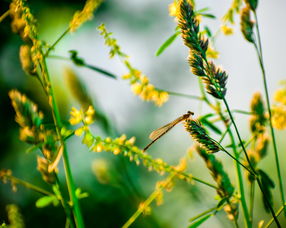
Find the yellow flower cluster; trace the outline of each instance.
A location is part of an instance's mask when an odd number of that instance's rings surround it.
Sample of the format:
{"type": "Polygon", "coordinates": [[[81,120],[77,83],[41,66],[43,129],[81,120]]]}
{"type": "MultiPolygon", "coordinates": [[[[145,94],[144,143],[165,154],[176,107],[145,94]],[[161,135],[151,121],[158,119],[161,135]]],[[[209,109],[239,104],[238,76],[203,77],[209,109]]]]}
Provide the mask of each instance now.
{"type": "Polygon", "coordinates": [[[159,90],[153,85],[149,81],[148,77],[135,68],[131,66],[131,65],[126,54],[122,52],[120,47],[117,43],[117,40],[111,37],[112,33],[107,31],[104,24],[103,24],[98,27],[98,29],[105,40],[105,44],[111,48],[109,54],[111,59],[116,55],[120,57],[124,64],[129,70],[128,74],[123,75],[122,78],[129,81],[131,85],[131,88],[134,94],[139,96],[143,100],[147,101],[151,101],[155,103],[155,105],[160,106],[167,102],[169,95],[166,91],[159,90]]]}
{"type": "Polygon", "coordinates": [[[79,128],[75,131],[75,135],[80,136],[86,131],[88,130],[88,125],[91,125],[94,121],[94,117],[95,111],[93,107],[91,106],[89,106],[87,110],[88,111],[79,110],[74,107],[72,107],[72,109],[70,113],[71,117],[70,117],[69,121],[71,125],[76,125],[80,123],[83,123],[83,126],[79,128]]]}
{"type": "Polygon", "coordinates": [[[129,80],[131,85],[131,89],[134,94],[139,96],[142,100],[155,102],[154,103],[158,106],[162,106],[165,102],[167,102],[169,98],[169,94],[165,91],[162,91],[155,88],[155,86],[150,83],[148,77],[142,74],[139,70],[132,68],[131,69],[129,64],[130,72],[127,74],[122,76],[123,79],[127,79],[129,80]]]}
{"type": "Polygon", "coordinates": [[[12,31],[19,34],[23,40],[27,44],[21,46],[19,55],[21,61],[22,67],[27,74],[33,75],[37,75],[37,67],[43,59],[43,55],[41,49],[41,43],[38,39],[38,33],[36,25],[36,20],[32,14],[31,14],[30,10],[26,5],[26,0],[13,0],[10,5],[10,15],[12,19],[11,25],[12,27],[12,31]]]}
{"type": "Polygon", "coordinates": [[[81,25],[87,21],[92,19],[93,17],[93,13],[99,6],[102,2],[102,0],[87,0],[83,9],[81,10],[83,11],[77,11],[74,15],[72,20],[70,23],[70,31],[73,32],[77,30],[81,25]]]}
{"type": "Polygon", "coordinates": [[[160,174],[163,175],[165,172],[173,174],[180,179],[191,182],[192,180],[192,175],[184,173],[183,171],[185,168],[185,163],[180,163],[180,166],[176,167],[169,165],[160,158],[154,159],[149,155],[134,145],[135,141],[135,137],[128,138],[124,134],[117,138],[113,139],[109,137],[103,139],[98,136],[93,136],[87,125],[83,125],[85,126],[79,128],[81,134],[76,134],[77,136],[84,134],[82,141],[82,143],[86,145],[91,151],[96,152],[100,152],[104,151],[111,152],[115,155],[122,155],[127,157],[138,165],[141,163],[150,171],[154,170],[160,174]]]}
{"type": "Polygon", "coordinates": [[[44,117],[42,112],[38,111],[37,106],[24,95],[15,90],[11,90],[9,94],[14,108],[16,112],[16,121],[20,126],[20,140],[30,144],[35,145],[41,150],[44,157],[39,157],[37,161],[38,161],[38,169],[41,173],[44,180],[49,183],[55,182],[54,171],[56,171],[57,166],[62,154],[62,147],[59,147],[58,139],[54,130],[45,129],[43,122],[44,117]]]}
{"type": "Polygon", "coordinates": [[[286,87],[285,87],[277,90],[274,95],[274,99],[276,103],[272,107],[272,120],[273,126],[277,129],[282,130],[286,129],[286,87]]]}
{"type": "Polygon", "coordinates": [[[6,208],[8,216],[9,223],[11,223],[6,227],[17,228],[24,228],[25,226],[24,220],[22,215],[18,206],[14,204],[8,204],[6,208]]]}
{"type": "Polygon", "coordinates": [[[233,28],[230,27],[229,24],[234,24],[234,18],[235,14],[238,14],[242,5],[242,0],[233,0],[231,4],[231,6],[225,14],[222,19],[223,24],[221,25],[221,29],[220,27],[222,33],[227,36],[228,35],[232,35],[233,33],[233,28]]]}
{"type": "Polygon", "coordinates": [[[43,138],[41,133],[42,129],[41,125],[44,117],[42,112],[39,112],[37,106],[32,102],[24,95],[15,90],[13,90],[9,92],[9,96],[12,102],[12,106],[14,107],[16,114],[16,119],[15,117],[16,122],[20,125],[20,139],[28,143],[35,144],[39,143],[42,139],[43,138]]]}
{"type": "Polygon", "coordinates": [[[232,35],[233,33],[233,28],[232,28],[225,24],[223,24],[222,26],[221,24],[220,30],[221,28],[221,32],[225,35],[232,35]]]}

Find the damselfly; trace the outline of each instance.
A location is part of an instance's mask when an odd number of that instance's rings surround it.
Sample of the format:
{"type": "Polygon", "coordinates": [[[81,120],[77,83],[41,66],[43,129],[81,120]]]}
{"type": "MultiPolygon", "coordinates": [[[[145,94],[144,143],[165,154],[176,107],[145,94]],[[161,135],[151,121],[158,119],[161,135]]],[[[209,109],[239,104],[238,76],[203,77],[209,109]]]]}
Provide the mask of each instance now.
{"type": "Polygon", "coordinates": [[[187,112],[187,113],[179,117],[173,121],[153,131],[149,136],[149,137],[152,141],[151,143],[146,146],[143,150],[143,152],[145,151],[155,142],[161,137],[174,127],[176,125],[182,121],[186,120],[187,119],[192,115],[194,115],[194,113],[190,111],[187,112]]]}

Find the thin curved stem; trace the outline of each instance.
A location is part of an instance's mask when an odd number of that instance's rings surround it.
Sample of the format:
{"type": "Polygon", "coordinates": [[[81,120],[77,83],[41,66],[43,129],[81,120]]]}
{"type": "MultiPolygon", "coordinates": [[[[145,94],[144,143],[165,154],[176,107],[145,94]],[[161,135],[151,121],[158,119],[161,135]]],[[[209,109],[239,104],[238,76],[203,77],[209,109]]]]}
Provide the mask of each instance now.
{"type": "MultiPolygon", "coordinates": [[[[256,42],[253,43],[256,50],[260,66],[262,73],[264,89],[266,97],[267,109],[268,110],[270,127],[273,144],[274,153],[278,179],[279,180],[280,196],[281,194],[282,206],[286,203],[285,199],[284,190],[283,184],[281,171],[280,167],[279,158],[276,140],[275,134],[272,121],[272,114],[270,105],[270,101],[267,83],[266,74],[264,66],[264,64],[262,52],[262,46],[261,41],[260,32],[258,24],[258,20],[256,12],[254,10],[254,14],[256,22],[255,24],[257,33],[258,43],[259,46],[257,46],[256,42]]],[[[285,206],[284,214],[286,217],[286,208],[285,206]]]]}
{"type": "Polygon", "coordinates": [[[255,190],[255,186],[254,182],[251,182],[250,191],[250,218],[252,223],[253,221],[253,214],[254,204],[255,190]]]}
{"type": "Polygon", "coordinates": [[[70,30],[70,28],[67,28],[60,36],[48,49],[44,55],[44,57],[47,57],[49,55],[50,51],[52,51],[55,47],[64,37],[70,30]]]}
{"type": "MultiPolygon", "coordinates": [[[[284,212],[283,208],[284,209],[286,205],[286,204],[282,205],[276,213],[277,218],[282,212],[283,210],[284,212]]],[[[266,224],[264,228],[268,228],[274,221],[274,220],[272,217],[271,220],[266,224]]]]}
{"type": "Polygon", "coordinates": [[[186,94],[181,93],[177,92],[170,91],[158,88],[156,89],[167,92],[169,95],[177,96],[182,97],[193,99],[198,100],[203,100],[203,98],[199,96],[186,94]]]}
{"type": "Polygon", "coordinates": [[[69,193],[73,208],[74,215],[77,227],[82,228],[84,227],[84,224],[79,204],[78,199],[75,193],[76,189],[73,178],[69,161],[68,153],[67,151],[65,142],[60,132],[62,125],[60,114],[57,106],[55,97],[53,89],[48,70],[45,57],[44,58],[42,64],[42,69],[45,73],[48,81],[49,81],[50,85],[48,88],[49,95],[50,101],[50,106],[52,110],[52,113],[54,121],[56,127],[56,131],[59,138],[60,142],[63,147],[63,156],[64,166],[67,184],[69,193]]]}
{"type": "Polygon", "coordinates": [[[0,16],[0,24],[8,15],[9,17],[10,10],[11,9],[8,10],[0,16]]]}
{"type": "Polygon", "coordinates": [[[148,208],[150,204],[154,201],[159,194],[161,194],[162,189],[164,189],[172,180],[175,176],[177,174],[171,174],[164,182],[164,184],[163,184],[157,189],[140,205],[137,210],[128,220],[122,227],[122,228],[126,228],[130,227],[139,216],[143,213],[146,208],[148,208]]]}
{"type": "MultiPolygon", "coordinates": [[[[259,179],[257,174],[254,168],[246,151],[244,144],[242,140],[239,132],[228,104],[225,98],[223,98],[223,101],[226,107],[229,114],[229,115],[234,127],[238,138],[244,153],[247,161],[251,170],[255,175],[256,176],[256,180],[261,191],[263,195],[264,196],[266,195],[263,189],[260,179],[259,179]]],[[[278,227],[282,227],[281,226],[270,203],[267,197],[264,197],[265,199],[265,201],[278,227]]]]}
{"type": "MultiPolygon", "coordinates": [[[[242,210],[244,215],[244,219],[246,227],[252,227],[252,224],[251,224],[247,206],[246,199],[244,191],[244,187],[243,178],[240,166],[235,160],[239,160],[240,153],[236,150],[236,145],[233,134],[230,127],[231,127],[232,122],[228,124],[228,122],[221,111],[221,109],[219,105],[221,103],[218,103],[218,108],[215,107],[208,99],[204,90],[201,79],[199,79],[199,84],[201,93],[204,98],[204,100],[209,106],[211,108],[220,116],[226,128],[226,132],[227,132],[230,138],[233,152],[234,152],[235,158],[234,162],[236,169],[236,174],[238,179],[238,183],[239,191],[241,198],[240,202],[242,206],[242,210]]],[[[220,144],[222,140],[224,138],[223,136],[219,142],[220,144]]]]}
{"type": "Polygon", "coordinates": [[[69,227],[74,228],[74,222],[72,218],[71,211],[71,209],[65,199],[62,193],[63,192],[61,186],[58,176],[56,174],[56,184],[61,193],[61,198],[60,200],[66,214],[66,218],[69,225],[69,227]]]}
{"type": "Polygon", "coordinates": [[[41,194],[49,196],[55,196],[54,194],[46,190],[41,188],[26,181],[20,179],[13,176],[11,176],[8,175],[4,177],[8,179],[9,179],[11,183],[15,184],[19,184],[23,186],[28,189],[30,189],[41,194]]]}

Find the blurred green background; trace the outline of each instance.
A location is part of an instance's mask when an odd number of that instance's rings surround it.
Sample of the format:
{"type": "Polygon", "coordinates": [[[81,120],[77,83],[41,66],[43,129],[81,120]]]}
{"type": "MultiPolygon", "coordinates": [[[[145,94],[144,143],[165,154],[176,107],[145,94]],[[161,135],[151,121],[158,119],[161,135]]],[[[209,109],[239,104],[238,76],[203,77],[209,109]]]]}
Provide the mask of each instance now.
{"type": "MultiPolygon", "coordinates": [[[[65,37],[56,48],[54,54],[68,57],[68,50],[75,50],[89,63],[108,70],[119,76],[128,72],[117,58],[108,59],[108,50],[95,27],[104,22],[108,30],[113,32],[124,52],[130,56],[131,63],[149,77],[154,85],[167,90],[189,94],[199,95],[197,80],[189,71],[187,60],[188,51],[179,37],[160,57],[155,57],[156,50],[174,31],[177,23],[168,14],[168,5],[172,1],[132,0],[109,0],[104,2],[96,12],[93,20],[86,23],[76,32],[65,37]]],[[[164,179],[154,172],[148,172],[146,168],[129,163],[127,159],[107,153],[93,153],[80,143],[80,138],[74,137],[68,141],[68,145],[75,182],[84,191],[88,192],[90,196],[80,201],[87,227],[120,227],[136,210],[139,203],[153,191],[156,181],[164,179]],[[107,170],[101,178],[95,175],[94,166],[99,167],[105,166],[107,170]]],[[[142,148],[149,142],[148,136],[151,131],[167,123],[191,109],[197,116],[208,113],[209,109],[197,101],[171,96],[169,102],[159,108],[150,103],[143,102],[131,92],[127,81],[109,79],[91,70],[77,67],[66,61],[50,59],[48,63],[55,87],[62,118],[68,120],[71,106],[80,107],[67,87],[64,75],[65,67],[71,67],[84,83],[88,92],[96,104],[108,117],[114,131],[114,136],[125,133],[128,137],[135,136],[137,140],[136,145],[142,148]]],[[[14,120],[14,113],[7,94],[9,90],[16,88],[37,103],[47,117],[51,119],[46,99],[39,84],[34,78],[26,76],[20,65],[18,54],[22,42],[18,35],[11,33],[9,17],[0,24],[0,139],[0,168],[12,169],[14,176],[48,189],[48,185],[42,181],[41,175],[36,169],[36,156],[38,152],[26,153],[28,145],[18,140],[18,127],[14,120]]],[[[248,110],[252,94],[257,91],[263,91],[259,68],[253,47],[245,41],[239,31],[239,21],[236,17],[235,35],[227,37],[221,35],[217,38],[216,47],[220,54],[218,61],[229,74],[227,98],[233,109],[248,110]]],[[[172,192],[164,194],[164,204],[158,207],[153,203],[151,215],[140,217],[132,227],[187,227],[189,218],[216,205],[216,192],[203,185],[199,184],[190,185],[176,179],[175,186],[172,192]]],[[[285,79],[284,54],[286,50],[284,29],[286,1],[278,0],[274,2],[263,1],[259,4],[258,15],[260,20],[266,66],[271,94],[279,87],[279,80],[285,79]]],[[[65,219],[62,208],[50,206],[42,209],[35,208],[35,202],[41,195],[19,186],[16,193],[12,192],[10,185],[0,183],[0,222],[7,221],[5,206],[13,202],[20,207],[27,227],[64,227],[65,219]]],[[[83,7],[85,1],[73,0],[28,0],[29,5],[38,21],[41,39],[50,44],[65,30],[75,11],[83,7]]],[[[192,144],[192,140],[180,124],[155,144],[148,152],[156,158],[161,158],[175,166],[192,144]]],[[[198,9],[210,6],[210,12],[216,16],[217,20],[203,19],[203,23],[208,25],[214,32],[218,30],[221,23],[220,19],[232,2],[228,0],[206,1],[198,1],[198,9]]],[[[208,171],[200,158],[196,154],[188,164],[188,169],[193,175],[213,183],[208,171]]],[[[232,227],[232,223],[226,219],[224,212],[220,212],[201,227],[232,227]]],[[[271,147],[268,156],[260,164],[276,182],[276,174],[271,147]]],[[[255,224],[261,219],[269,220],[270,216],[264,212],[259,191],[256,195],[255,224]]],[[[233,185],[236,181],[232,161],[222,153],[217,155],[223,162],[225,169],[229,172],[233,185]]],[[[235,115],[244,138],[249,136],[248,117],[243,115],[235,115]]],[[[277,133],[281,160],[285,161],[285,132],[281,131],[277,133]]],[[[9,1],[0,1],[0,10],[1,15],[9,8],[9,1]]],[[[107,136],[96,122],[92,132],[101,136],[107,136]]],[[[275,209],[280,206],[278,187],[274,189],[275,209]]],[[[64,183],[63,167],[60,166],[60,180],[64,183]]],[[[286,169],[281,161],[283,175],[286,169]]]]}

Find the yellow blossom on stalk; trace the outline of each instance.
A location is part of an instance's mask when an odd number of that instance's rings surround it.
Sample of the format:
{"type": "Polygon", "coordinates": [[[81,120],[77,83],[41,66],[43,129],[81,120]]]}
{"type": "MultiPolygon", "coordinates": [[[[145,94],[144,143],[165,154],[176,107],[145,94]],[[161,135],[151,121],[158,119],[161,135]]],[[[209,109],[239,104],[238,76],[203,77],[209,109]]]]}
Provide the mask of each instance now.
{"type": "Polygon", "coordinates": [[[81,110],[76,109],[75,107],[72,107],[70,114],[71,116],[69,120],[70,124],[72,125],[76,125],[82,122],[86,125],[89,125],[93,123],[94,119],[94,115],[95,111],[93,107],[91,106],[89,106],[86,112],[84,112],[81,110]]]}
{"type": "MultiPolygon", "coordinates": [[[[13,0],[10,5],[10,15],[12,19],[12,23],[11,24],[13,32],[18,33],[25,42],[30,44],[30,50],[26,47],[20,51],[21,59],[22,64],[23,64],[22,58],[26,55],[26,59],[28,54],[32,60],[33,64],[29,64],[29,74],[35,74],[37,70],[37,67],[43,59],[43,55],[41,49],[42,44],[40,40],[38,40],[38,33],[36,23],[37,21],[31,13],[30,9],[26,5],[26,0],[13,0]],[[33,69],[30,69],[32,65],[33,65],[33,69]]],[[[25,70],[24,65],[22,65],[25,70]]]]}
{"type": "Polygon", "coordinates": [[[112,139],[108,137],[104,139],[98,136],[93,136],[91,132],[86,125],[87,129],[83,131],[84,135],[83,136],[82,143],[86,145],[91,151],[96,152],[100,152],[104,151],[113,153],[115,155],[122,155],[127,157],[138,165],[141,163],[150,170],[154,170],[160,174],[167,172],[177,177],[177,178],[191,182],[193,180],[191,174],[182,173],[186,166],[185,161],[186,160],[182,160],[179,166],[176,167],[169,165],[161,159],[154,159],[149,155],[134,145],[135,141],[135,137],[127,138],[126,135],[122,135],[118,138],[112,139]]]}
{"type": "Polygon", "coordinates": [[[102,0],[87,0],[82,11],[77,11],[74,15],[72,20],[70,23],[70,31],[73,32],[77,30],[81,25],[87,21],[92,19],[93,17],[93,13],[99,6],[102,2],[102,0]]]}
{"type": "Polygon", "coordinates": [[[130,81],[131,87],[132,92],[143,100],[146,101],[152,101],[156,106],[161,106],[168,101],[169,95],[166,91],[159,90],[153,85],[149,81],[148,77],[136,68],[132,67],[130,63],[126,54],[122,52],[120,47],[117,43],[117,40],[111,37],[112,33],[108,32],[104,24],[103,24],[98,27],[98,29],[105,40],[105,44],[111,48],[109,54],[112,59],[115,55],[119,56],[122,61],[129,71],[128,73],[122,76],[122,79],[130,81]]]}
{"type": "Polygon", "coordinates": [[[284,105],[286,105],[286,88],[281,88],[277,90],[274,94],[274,99],[275,101],[284,105]]]}
{"type": "Polygon", "coordinates": [[[142,74],[139,70],[135,69],[130,66],[129,62],[124,63],[126,64],[130,71],[131,72],[127,75],[129,76],[125,75],[121,78],[125,79],[129,79],[131,84],[131,89],[134,94],[139,96],[142,100],[148,101],[152,101],[158,106],[160,106],[166,102],[168,101],[169,95],[167,92],[156,89],[155,86],[150,83],[148,77],[142,74]]]}
{"type": "Polygon", "coordinates": [[[220,28],[223,34],[226,35],[232,35],[233,33],[233,29],[225,24],[221,25],[221,28],[220,28]]]}
{"type": "Polygon", "coordinates": [[[282,130],[286,129],[286,87],[285,87],[277,90],[274,94],[274,101],[277,103],[272,106],[272,120],[273,126],[277,129],[282,130]]]}
{"type": "Polygon", "coordinates": [[[275,127],[277,129],[282,130],[286,129],[286,107],[281,105],[276,105],[272,107],[272,113],[273,111],[272,119],[273,127],[275,127]]]}
{"type": "Polygon", "coordinates": [[[144,215],[150,215],[151,213],[151,207],[148,205],[144,203],[146,202],[141,202],[139,205],[139,210],[142,211],[143,216],[144,215]]]}

